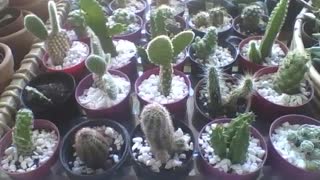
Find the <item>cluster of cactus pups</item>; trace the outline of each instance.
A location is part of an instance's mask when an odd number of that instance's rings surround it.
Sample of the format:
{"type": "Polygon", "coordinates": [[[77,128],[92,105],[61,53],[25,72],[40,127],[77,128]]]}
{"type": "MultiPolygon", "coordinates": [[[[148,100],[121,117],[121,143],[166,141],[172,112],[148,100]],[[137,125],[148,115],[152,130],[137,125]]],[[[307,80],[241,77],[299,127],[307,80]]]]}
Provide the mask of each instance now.
{"type": "Polygon", "coordinates": [[[259,6],[257,5],[251,5],[246,7],[242,10],[241,17],[241,30],[245,31],[243,32],[248,32],[252,33],[257,32],[263,27],[265,26],[263,19],[264,10],[259,6]]]}
{"type": "Polygon", "coordinates": [[[320,129],[318,126],[312,125],[302,125],[297,131],[293,131],[288,134],[287,139],[287,140],[295,145],[301,152],[305,153],[306,157],[305,161],[306,165],[306,169],[310,170],[311,171],[319,171],[320,169],[320,129]]]}
{"type": "Polygon", "coordinates": [[[49,1],[48,6],[50,21],[51,27],[51,31],[49,32],[44,23],[40,18],[35,15],[27,15],[25,18],[25,26],[27,29],[29,31],[36,36],[36,37],[45,42],[45,47],[51,59],[53,65],[57,66],[58,65],[63,65],[64,61],[64,59],[67,55],[68,52],[72,45],[72,42],[69,37],[66,31],[62,29],[61,30],[60,24],[57,13],[56,5],[54,1],[49,1]]]}
{"type": "Polygon", "coordinates": [[[210,55],[215,53],[217,47],[218,37],[218,33],[216,28],[212,26],[207,29],[207,33],[205,34],[203,38],[201,38],[198,36],[196,37],[194,42],[191,45],[191,46],[194,50],[195,54],[196,57],[202,59],[202,60],[206,60],[210,55]]]}
{"type": "Polygon", "coordinates": [[[73,11],[69,13],[67,21],[71,26],[74,30],[78,38],[83,38],[88,37],[88,30],[87,25],[85,21],[83,12],[81,10],[77,9],[78,10],[73,10],[73,11]]]}
{"type": "Polygon", "coordinates": [[[109,17],[114,21],[114,22],[128,26],[133,23],[136,22],[136,18],[134,12],[132,12],[127,9],[125,9],[119,8],[114,11],[112,16],[109,17]]]}
{"type": "Polygon", "coordinates": [[[250,112],[249,113],[239,114],[236,118],[232,119],[230,123],[226,126],[223,124],[218,124],[214,129],[213,127],[212,132],[210,135],[210,143],[216,155],[218,155],[221,159],[228,158],[234,164],[243,164],[246,159],[247,154],[249,145],[250,135],[250,125],[255,119],[255,115],[250,112]]]}
{"type": "Polygon", "coordinates": [[[218,28],[228,23],[230,20],[229,16],[225,8],[223,7],[216,7],[209,9],[208,12],[204,11],[201,11],[195,15],[192,19],[192,23],[194,24],[196,28],[200,28],[204,27],[206,28],[210,26],[214,26],[217,28],[218,28]]]}

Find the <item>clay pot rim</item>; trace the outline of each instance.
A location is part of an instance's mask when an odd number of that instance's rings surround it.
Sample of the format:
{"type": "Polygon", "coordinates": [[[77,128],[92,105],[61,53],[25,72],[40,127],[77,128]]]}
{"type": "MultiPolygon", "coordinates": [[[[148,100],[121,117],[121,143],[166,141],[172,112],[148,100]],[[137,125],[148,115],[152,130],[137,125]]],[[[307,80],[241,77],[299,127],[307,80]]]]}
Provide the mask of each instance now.
{"type": "Polygon", "coordinates": [[[13,58],[12,52],[10,48],[10,47],[3,43],[0,43],[0,49],[3,50],[4,54],[3,52],[3,58],[1,62],[0,63],[0,69],[4,68],[4,67],[6,63],[7,62],[9,61],[12,56],[13,58]]]}
{"type": "Polygon", "coordinates": [[[143,21],[141,17],[137,15],[135,15],[135,19],[136,18],[138,19],[139,29],[136,30],[136,31],[129,33],[119,35],[115,35],[114,38],[117,39],[125,38],[126,36],[130,36],[135,34],[142,30],[143,28],[143,21]]]}
{"type": "MultiPolygon", "coordinates": [[[[240,24],[241,16],[242,15],[239,15],[235,17],[232,22],[232,27],[234,31],[237,31],[235,32],[239,34],[243,37],[247,37],[245,38],[252,37],[244,34],[240,31],[239,30],[239,29],[235,27],[239,24],[240,24]]],[[[266,22],[268,22],[268,20],[269,16],[265,15],[262,15],[262,20],[266,22]]]]}
{"type": "MultiPolygon", "coordinates": [[[[136,15],[140,13],[141,13],[146,10],[147,6],[147,3],[143,0],[138,0],[143,3],[144,7],[142,9],[138,10],[137,10],[134,12],[136,15]]],[[[114,7],[115,5],[115,1],[117,0],[112,0],[108,6],[112,13],[116,10],[114,7]]],[[[120,8],[116,8],[118,9],[120,8]]]]}

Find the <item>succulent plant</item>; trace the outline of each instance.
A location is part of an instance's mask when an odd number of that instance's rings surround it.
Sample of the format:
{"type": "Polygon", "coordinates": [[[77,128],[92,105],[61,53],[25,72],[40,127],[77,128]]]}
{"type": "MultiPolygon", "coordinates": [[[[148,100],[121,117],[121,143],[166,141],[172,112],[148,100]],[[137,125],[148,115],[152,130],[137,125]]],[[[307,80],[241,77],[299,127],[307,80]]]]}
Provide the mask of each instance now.
{"type": "Polygon", "coordinates": [[[75,10],[69,13],[67,21],[71,25],[75,32],[78,38],[88,37],[88,29],[85,21],[84,16],[82,11],[78,9],[79,10],[75,10]]]}
{"type": "Polygon", "coordinates": [[[130,9],[125,9],[119,8],[114,11],[112,16],[110,16],[111,18],[114,22],[128,26],[132,23],[137,21],[136,20],[135,13],[130,11],[128,10],[130,9]]]}
{"type": "Polygon", "coordinates": [[[219,124],[214,128],[213,127],[212,132],[210,135],[211,143],[210,143],[215,152],[221,159],[228,158],[231,160],[232,164],[241,164],[246,160],[246,156],[248,151],[250,135],[250,124],[255,120],[255,114],[251,113],[245,113],[239,115],[235,118],[226,126],[219,124]]]}
{"type": "Polygon", "coordinates": [[[262,8],[260,6],[256,5],[251,5],[244,8],[241,14],[241,28],[246,31],[253,32],[255,32],[259,30],[261,22],[263,22],[262,19],[264,13],[262,8]]]}
{"type": "Polygon", "coordinates": [[[17,149],[18,154],[21,155],[29,155],[33,152],[34,148],[32,137],[33,121],[33,114],[31,110],[27,109],[21,109],[17,112],[16,117],[16,123],[13,132],[13,144],[17,149]]]}
{"type": "Polygon", "coordinates": [[[51,99],[46,96],[41,92],[35,88],[30,86],[26,86],[25,89],[27,93],[27,99],[40,102],[40,103],[47,104],[51,104],[53,103],[51,99]]]}
{"type": "Polygon", "coordinates": [[[226,18],[225,18],[227,14],[226,9],[223,7],[215,7],[209,10],[209,18],[211,25],[216,26],[214,27],[219,27],[225,24],[226,22],[226,18]]]}
{"type": "Polygon", "coordinates": [[[51,58],[53,65],[63,65],[64,59],[67,55],[68,52],[71,47],[72,43],[66,31],[62,29],[61,30],[60,24],[57,13],[56,5],[54,1],[50,1],[48,4],[48,8],[49,12],[51,26],[51,30],[50,34],[44,23],[38,16],[34,15],[27,15],[24,20],[25,26],[27,29],[29,31],[41,40],[45,42],[45,47],[48,52],[48,53],[51,58]]]}
{"type": "Polygon", "coordinates": [[[96,169],[100,168],[104,168],[106,165],[106,161],[109,155],[109,149],[112,143],[113,139],[110,137],[105,136],[101,133],[93,128],[86,127],[81,129],[76,133],[75,138],[75,142],[74,147],[77,154],[80,159],[81,160],[90,168],[96,169]]]}
{"type": "Polygon", "coordinates": [[[208,93],[208,106],[210,110],[209,112],[212,117],[216,117],[220,112],[221,114],[223,106],[222,103],[222,98],[220,88],[220,79],[218,70],[214,66],[210,66],[209,68],[208,66],[208,74],[206,86],[206,89],[208,93]]]}
{"type": "Polygon", "coordinates": [[[198,36],[196,37],[194,42],[191,45],[195,52],[196,57],[201,59],[204,60],[208,58],[210,54],[214,54],[216,50],[218,39],[218,35],[217,31],[215,27],[209,27],[207,33],[203,36],[205,37],[201,38],[198,36]]]}
{"type": "Polygon", "coordinates": [[[168,36],[162,35],[159,36],[150,41],[147,48],[147,52],[149,60],[153,63],[160,66],[160,74],[159,72],[160,79],[159,90],[161,94],[165,96],[169,96],[171,90],[172,80],[173,69],[171,64],[174,58],[179,54],[190,44],[194,37],[194,33],[191,31],[183,31],[176,35],[171,39],[168,36]]]}
{"type": "Polygon", "coordinates": [[[198,12],[200,13],[194,14],[196,15],[192,18],[192,22],[195,26],[196,27],[198,28],[203,27],[208,27],[210,25],[209,14],[210,13],[203,11],[198,12]]]}
{"type": "Polygon", "coordinates": [[[248,56],[250,61],[252,61],[254,63],[259,64],[263,64],[263,59],[261,57],[261,53],[258,48],[257,46],[258,46],[256,42],[252,41],[250,41],[249,45],[249,49],[248,53],[249,52],[248,56]]]}

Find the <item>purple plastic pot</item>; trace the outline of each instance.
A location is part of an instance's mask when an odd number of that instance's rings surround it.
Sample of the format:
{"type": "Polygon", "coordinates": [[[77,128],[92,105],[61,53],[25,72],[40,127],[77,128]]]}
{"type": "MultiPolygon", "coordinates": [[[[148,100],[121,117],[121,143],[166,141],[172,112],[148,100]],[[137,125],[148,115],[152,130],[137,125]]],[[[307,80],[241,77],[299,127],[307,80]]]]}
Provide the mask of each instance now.
{"type": "MultiPolygon", "coordinates": [[[[184,98],[178,101],[172,103],[162,104],[162,105],[166,107],[170,113],[171,114],[177,119],[184,119],[184,118],[186,114],[187,107],[186,105],[189,95],[188,93],[184,98]]],[[[142,98],[139,94],[139,87],[143,81],[149,78],[152,74],[159,75],[159,68],[154,68],[156,69],[152,69],[145,72],[136,80],[135,87],[135,91],[138,97],[138,99],[141,105],[141,108],[146,105],[151,103],[153,103],[142,98]]],[[[174,75],[177,75],[184,78],[184,80],[188,87],[189,90],[191,86],[191,83],[188,77],[183,73],[175,69],[174,70],[174,75]]]]}
{"type": "Polygon", "coordinates": [[[300,168],[293,165],[283,158],[278,152],[273,145],[273,144],[270,139],[274,131],[285,122],[289,122],[291,125],[294,124],[299,124],[301,125],[306,124],[310,124],[320,126],[320,122],[312,118],[306,116],[300,115],[293,114],[289,115],[283,116],[273,122],[270,128],[269,135],[269,140],[268,144],[269,150],[269,154],[270,164],[273,170],[277,172],[281,175],[282,175],[284,179],[301,180],[303,179],[308,180],[319,180],[320,178],[320,171],[315,172],[311,172],[300,168]]]}
{"type": "MultiPolygon", "coordinates": [[[[266,161],[268,155],[268,151],[266,142],[263,137],[259,132],[258,130],[251,126],[251,135],[256,138],[259,139],[261,147],[266,151],[264,152],[266,152],[262,161],[259,165],[259,169],[258,169],[254,172],[242,175],[235,174],[231,174],[223,172],[209,164],[207,160],[204,157],[201,151],[199,144],[197,144],[197,147],[199,151],[199,155],[196,162],[197,164],[198,170],[202,173],[207,177],[209,177],[213,179],[215,176],[217,179],[228,180],[254,180],[258,178],[260,174],[260,172],[264,165],[266,161]]],[[[213,121],[209,123],[200,131],[198,139],[200,138],[202,133],[205,131],[205,127],[214,123],[228,123],[232,120],[231,119],[225,118],[222,119],[218,119],[213,121]]]]}
{"type": "MultiPolygon", "coordinates": [[[[239,64],[239,70],[242,72],[248,72],[253,74],[254,73],[263,68],[268,67],[276,67],[274,66],[267,66],[256,64],[252,62],[248,59],[248,57],[243,56],[241,52],[242,52],[242,48],[243,48],[245,44],[247,44],[252,40],[261,40],[262,38],[262,36],[253,36],[249,37],[240,42],[239,47],[239,54],[238,58],[239,64]]],[[[286,55],[288,52],[288,48],[285,44],[280,41],[276,40],[276,43],[280,45],[280,47],[284,52],[286,55]]]]}
{"type": "MultiPolygon", "coordinates": [[[[289,114],[301,114],[307,112],[305,111],[308,107],[308,105],[312,99],[314,95],[314,89],[312,85],[307,80],[307,86],[311,93],[308,100],[305,104],[298,106],[290,106],[292,107],[280,105],[271,102],[262,96],[257,92],[254,95],[252,101],[252,108],[254,112],[258,115],[260,119],[263,119],[268,121],[272,121],[281,116],[289,114]]],[[[260,70],[254,74],[255,79],[256,78],[266,74],[276,73],[278,69],[278,67],[267,67],[260,70]]]]}
{"type": "MultiPolygon", "coordinates": [[[[52,123],[51,122],[46,120],[39,119],[34,121],[34,129],[44,129],[49,131],[53,131],[57,134],[58,140],[58,145],[54,148],[54,152],[52,156],[43,164],[34,170],[28,172],[22,173],[15,173],[9,172],[3,169],[2,170],[2,166],[0,166],[0,169],[14,179],[23,180],[27,180],[44,179],[45,176],[48,175],[51,169],[50,169],[56,162],[58,158],[58,151],[60,139],[60,136],[58,128],[52,123]]],[[[1,161],[4,155],[4,153],[5,149],[12,145],[12,135],[13,131],[12,130],[8,132],[7,132],[3,138],[0,143],[0,161],[1,161]]]]}
{"type": "Polygon", "coordinates": [[[141,32],[143,27],[143,21],[141,17],[137,15],[136,14],[136,19],[137,17],[138,21],[140,28],[134,32],[126,34],[120,35],[118,35],[114,36],[114,39],[122,39],[130,41],[136,43],[140,42],[141,38],[142,40],[142,36],[141,32]]]}
{"type": "MultiPolygon", "coordinates": [[[[75,93],[75,97],[77,102],[86,113],[87,116],[91,118],[109,118],[114,120],[123,121],[128,120],[130,117],[131,113],[130,103],[129,105],[130,90],[126,97],[120,102],[117,104],[111,107],[107,108],[95,109],[91,109],[82,105],[80,102],[79,97],[83,94],[85,90],[90,88],[91,87],[93,83],[92,74],[87,75],[83,80],[81,80],[76,89],[75,93]]],[[[122,77],[129,81],[129,80],[128,76],[121,72],[116,70],[109,70],[109,73],[122,77]]]]}
{"type": "MultiPolygon", "coordinates": [[[[143,20],[145,19],[145,15],[147,10],[148,5],[147,7],[147,2],[144,0],[139,0],[144,4],[144,8],[140,10],[133,12],[143,20]]],[[[109,4],[109,8],[112,14],[114,10],[119,8],[115,7],[116,5],[116,0],[114,0],[109,4]]]]}
{"type": "Polygon", "coordinates": [[[303,21],[302,27],[301,36],[304,44],[306,48],[309,48],[313,46],[318,43],[317,39],[316,39],[311,35],[314,33],[313,29],[315,26],[315,22],[313,21],[305,21],[304,23],[303,21]]]}
{"type": "MultiPolygon", "coordinates": [[[[240,28],[237,28],[239,25],[242,19],[241,20],[241,16],[238,16],[234,18],[233,21],[232,26],[234,34],[235,35],[239,37],[244,39],[248,37],[248,35],[242,33],[239,29],[240,28]]],[[[268,18],[270,17],[267,16],[263,16],[262,19],[264,22],[268,22],[268,18]]],[[[261,32],[257,33],[257,35],[263,35],[264,33],[265,32],[261,32]]]]}

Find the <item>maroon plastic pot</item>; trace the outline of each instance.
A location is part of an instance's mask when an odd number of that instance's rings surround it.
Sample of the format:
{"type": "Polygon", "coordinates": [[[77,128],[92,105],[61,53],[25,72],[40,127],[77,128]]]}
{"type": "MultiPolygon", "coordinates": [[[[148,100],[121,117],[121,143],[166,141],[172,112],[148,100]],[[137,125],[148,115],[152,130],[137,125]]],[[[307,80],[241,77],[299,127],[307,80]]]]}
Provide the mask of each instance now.
{"type": "MultiPolygon", "coordinates": [[[[256,138],[259,139],[261,147],[265,150],[265,154],[263,159],[262,162],[259,167],[255,172],[249,173],[243,175],[233,174],[223,172],[209,164],[207,160],[204,157],[201,151],[201,147],[197,143],[197,147],[199,151],[199,155],[196,162],[197,164],[198,170],[202,173],[207,177],[213,178],[214,177],[225,180],[256,180],[259,176],[262,169],[266,161],[268,154],[267,144],[263,137],[258,130],[251,126],[251,135],[256,138]]],[[[224,118],[222,119],[218,119],[213,121],[209,123],[205,126],[203,128],[200,132],[198,138],[199,139],[200,138],[202,133],[205,131],[205,127],[214,123],[228,123],[232,120],[228,118],[224,118]]]]}
{"type": "MultiPolygon", "coordinates": [[[[240,15],[236,17],[233,20],[232,26],[234,34],[239,37],[244,39],[248,37],[248,35],[242,33],[239,29],[240,28],[237,28],[241,22],[241,20],[242,20],[240,15]]],[[[267,16],[263,16],[262,19],[264,22],[268,22],[268,18],[270,17],[267,16]]],[[[264,34],[264,30],[263,32],[259,32],[255,35],[259,35],[259,36],[264,34]]]]}
{"type": "MultiPolygon", "coordinates": [[[[140,3],[141,1],[144,5],[144,8],[140,10],[133,12],[138,16],[143,20],[145,19],[145,15],[147,10],[147,2],[144,0],[140,0],[140,3]]],[[[116,4],[116,0],[114,0],[109,4],[109,8],[112,14],[114,10],[118,9],[116,6],[115,8],[116,4]]]]}
{"type": "Polygon", "coordinates": [[[313,21],[307,21],[303,22],[302,26],[301,35],[303,42],[306,48],[309,48],[317,44],[318,43],[317,39],[313,38],[312,35],[314,32],[313,33],[313,29],[315,26],[315,22],[313,21]]]}
{"type": "MultiPolygon", "coordinates": [[[[88,117],[93,118],[107,118],[120,121],[128,120],[130,117],[131,113],[130,103],[129,105],[130,90],[126,97],[120,102],[117,104],[111,107],[107,108],[95,109],[91,109],[82,105],[80,102],[79,97],[83,94],[85,90],[90,88],[92,86],[93,82],[92,74],[87,75],[83,80],[81,80],[76,89],[75,94],[76,101],[85,112],[88,117]]],[[[115,70],[109,70],[109,73],[122,77],[129,81],[129,79],[127,75],[119,71],[115,70]]]]}
{"type": "MultiPolygon", "coordinates": [[[[269,121],[273,121],[277,118],[284,115],[291,114],[301,114],[305,113],[308,107],[308,106],[314,95],[314,89],[310,82],[308,80],[307,82],[307,86],[311,93],[311,94],[308,100],[305,104],[298,106],[285,106],[276,104],[272,102],[271,102],[262,96],[257,92],[254,95],[252,101],[252,107],[253,111],[260,117],[258,118],[269,121]]],[[[254,74],[255,79],[256,78],[266,74],[275,73],[277,72],[278,68],[279,67],[267,67],[260,70],[254,74]]]]}
{"type": "MultiPolygon", "coordinates": [[[[0,165],[0,169],[14,179],[28,180],[43,179],[47,175],[48,175],[51,169],[50,168],[55,164],[58,159],[58,154],[59,144],[55,147],[53,155],[44,163],[37,168],[35,170],[23,173],[14,173],[3,170],[1,166],[0,165]]],[[[43,129],[51,131],[53,131],[57,134],[58,140],[59,143],[60,141],[60,136],[58,128],[52,123],[50,121],[46,120],[39,119],[34,121],[34,129],[43,129]]],[[[12,130],[8,132],[7,132],[3,138],[0,142],[0,161],[3,158],[5,149],[12,145],[12,135],[13,131],[12,130]]]]}
{"type": "Polygon", "coordinates": [[[311,172],[300,168],[295,166],[290,163],[280,155],[274,146],[270,139],[275,130],[276,129],[283,124],[283,123],[288,122],[291,124],[299,124],[301,125],[306,124],[310,124],[320,126],[320,122],[315,119],[306,116],[294,114],[290,114],[290,115],[283,116],[279,118],[273,122],[270,128],[269,135],[269,140],[268,144],[269,150],[269,154],[270,164],[273,170],[277,172],[281,175],[286,179],[301,180],[299,179],[312,180],[319,180],[320,178],[320,171],[315,172],[311,172]]]}
{"type": "MultiPolygon", "coordinates": [[[[162,105],[166,107],[170,113],[171,114],[177,119],[184,119],[186,113],[187,107],[188,106],[186,106],[189,95],[188,93],[184,98],[178,101],[172,103],[162,104],[162,105]]],[[[143,81],[149,78],[152,74],[159,75],[159,68],[154,68],[156,69],[152,69],[145,72],[136,80],[135,85],[135,91],[138,97],[138,99],[141,105],[141,108],[146,105],[151,103],[153,103],[142,98],[139,94],[139,87],[143,81]]],[[[191,86],[191,83],[188,77],[183,73],[175,69],[174,70],[174,75],[177,75],[184,78],[184,80],[188,87],[189,90],[191,86]]]]}
{"type": "Polygon", "coordinates": [[[141,32],[143,27],[143,21],[141,17],[137,15],[136,16],[137,20],[138,18],[138,22],[140,26],[140,28],[139,29],[131,33],[120,35],[118,35],[114,36],[114,39],[122,39],[130,41],[136,43],[140,42],[141,38],[142,40],[142,36],[141,32]]]}
{"type": "MultiPolygon", "coordinates": [[[[239,47],[239,54],[238,58],[239,66],[239,70],[242,72],[248,72],[253,74],[254,73],[263,68],[268,67],[276,67],[274,66],[267,66],[256,64],[252,62],[248,59],[248,57],[243,56],[241,52],[242,52],[242,48],[243,48],[245,44],[247,44],[252,40],[261,40],[262,38],[262,36],[253,36],[249,37],[240,42],[239,47]]],[[[279,47],[287,54],[289,50],[288,51],[288,47],[285,44],[278,40],[274,41],[281,46],[279,47]]]]}
{"type": "Polygon", "coordinates": [[[137,64],[137,60],[136,56],[134,56],[129,60],[131,61],[127,64],[121,67],[117,68],[113,68],[111,67],[112,70],[117,70],[125,74],[129,77],[131,84],[133,84],[137,78],[138,77],[137,64]]]}

